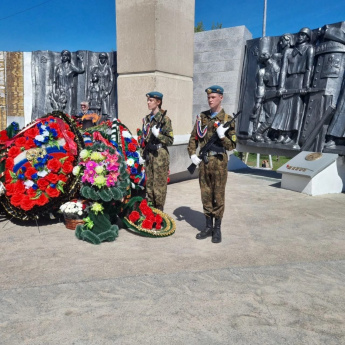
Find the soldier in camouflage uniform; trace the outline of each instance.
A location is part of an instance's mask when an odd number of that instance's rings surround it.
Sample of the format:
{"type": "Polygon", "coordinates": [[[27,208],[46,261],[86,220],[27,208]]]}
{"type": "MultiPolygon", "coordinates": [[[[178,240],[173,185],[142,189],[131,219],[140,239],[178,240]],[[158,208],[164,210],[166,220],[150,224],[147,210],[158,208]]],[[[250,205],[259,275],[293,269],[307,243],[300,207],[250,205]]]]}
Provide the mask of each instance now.
{"type": "Polygon", "coordinates": [[[231,124],[230,129],[222,127],[224,123],[231,120],[233,118],[226,114],[221,105],[224,89],[216,84],[206,89],[210,110],[204,111],[198,116],[190,137],[188,148],[188,152],[194,165],[199,165],[199,181],[204,214],[206,218],[206,228],[196,235],[196,239],[204,239],[212,235],[212,242],[217,243],[221,242],[221,221],[224,213],[225,195],[225,189],[227,178],[227,164],[228,160],[227,151],[235,148],[235,125],[231,124]],[[219,138],[207,154],[208,163],[206,164],[195,154],[198,147],[202,148],[209,140],[216,131],[219,138]]]}
{"type": "Polygon", "coordinates": [[[154,91],[146,94],[147,98],[148,108],[151,112],[143,118],[143,126],[142,130],[143,134],[142,139],[141,146],[144,153],[145,167],[147,178],[146,185],[146,189],[148,200],[154,207],[162,211],[165,203],[167,190],[167,181],[169,170],[169,154],[167,146],[172,145],[174,140],[172,126],[170,118],[166,116],[162,117],[164,112],[161,108],[163,95],[159,92],[154,91]]]}

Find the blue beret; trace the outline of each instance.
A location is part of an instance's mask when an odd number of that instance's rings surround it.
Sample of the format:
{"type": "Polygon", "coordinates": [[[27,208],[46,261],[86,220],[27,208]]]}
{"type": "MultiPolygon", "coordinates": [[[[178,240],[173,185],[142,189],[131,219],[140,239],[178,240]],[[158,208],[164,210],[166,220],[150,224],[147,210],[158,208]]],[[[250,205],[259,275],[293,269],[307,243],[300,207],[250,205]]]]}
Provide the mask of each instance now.
{"type": "Polygon", "coordinates": [[[153,91],[148,93],[147,92],[146,97],[155,98],[161,100],[162,100],[163,96],[163,94],[159,92],[155,91],[153,91]]]}
{"type": "Polygon", "coordinates": [[[223,87],[222,87],[218,85],[213,85],[204,90],[207,94],[214,93],[218,93],[222,95],[224,92],[224,91],[223,87]]]}

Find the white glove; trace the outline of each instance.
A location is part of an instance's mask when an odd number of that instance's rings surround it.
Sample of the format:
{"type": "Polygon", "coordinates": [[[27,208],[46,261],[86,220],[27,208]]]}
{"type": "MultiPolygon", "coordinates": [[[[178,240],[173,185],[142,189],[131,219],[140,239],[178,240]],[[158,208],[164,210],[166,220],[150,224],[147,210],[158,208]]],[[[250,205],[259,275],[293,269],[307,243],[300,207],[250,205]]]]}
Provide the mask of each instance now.
{"type": "Polygon", "coordinates": [[[139,155],[139,163],[140,165],[144,165],[145,164],[145,160],[143,159],[141,155],[139,155]]]}
{"type": "Polygon", "coordinates": [[[202,160],[198,158],[199,157],[195,154],[194,154],[189,158],[191,158],[193,165],[194,163],[197,167],[201,162],[202,160]]]}
{"type": "Polygon", "coordinates": [[[159,134],[160,131],[156,126],[155,124],[152,128],[152,132],[155,137],[157,138],[159,134]]]}
{"type": "Polygon", "coordinates": [[[223,139],[225,137],[225,133],[227,130],[227,128],[224,128],[223,124],[220,124],[217,129],[216,132],[217,130],[217,134],[220,139],[223,139]]]}

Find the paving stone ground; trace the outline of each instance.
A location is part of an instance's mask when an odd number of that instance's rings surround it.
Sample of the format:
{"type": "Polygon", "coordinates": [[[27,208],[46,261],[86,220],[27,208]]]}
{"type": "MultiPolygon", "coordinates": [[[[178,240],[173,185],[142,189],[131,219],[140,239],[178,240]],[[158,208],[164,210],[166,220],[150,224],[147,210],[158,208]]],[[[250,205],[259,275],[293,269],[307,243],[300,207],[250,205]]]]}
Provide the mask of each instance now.
{"type": "Polygon", "coordinates": [[[198,180],[191,180],[169,185],[165,211],[176,219],[177,229],[172,237],[152,239],[121,230],[116,241],[95,246],[76,239],[73,231],[66,229],[62,223],[40,225],[40,233],[35,225],[22,226],[11,222],[0,222],[0,344],[193,344],[261,344],[328,344],[345,344],[345,233],[344,226],[345,194],[336,194],[313,197],[280,188],[280,180],[278,174],[249,170],[229,172],[226,199],[226,214],[223,221],[223,243],[213,245],[209,239],[198,241],[194,237],[204,225],[198,180]]]}

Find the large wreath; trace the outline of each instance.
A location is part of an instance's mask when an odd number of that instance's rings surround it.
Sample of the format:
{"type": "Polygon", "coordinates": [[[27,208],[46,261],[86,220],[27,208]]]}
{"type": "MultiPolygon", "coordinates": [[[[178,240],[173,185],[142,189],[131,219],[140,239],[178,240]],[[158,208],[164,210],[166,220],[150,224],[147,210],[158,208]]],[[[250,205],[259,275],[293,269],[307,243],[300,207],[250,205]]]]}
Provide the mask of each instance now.
{"type": "Polygon", "coordinates": [[[6,194],[2,202],[6,211],[11,215],[22,220],[37,219],[41,215],[57,208],[74,194],[77,189],[78,179],[71,174],[83,144],[82,138],[69,117],[61,112],[54,112],[36,120],[22,130],[6,144],[7,158],[5,165],[5,182],[6,194]]]}

